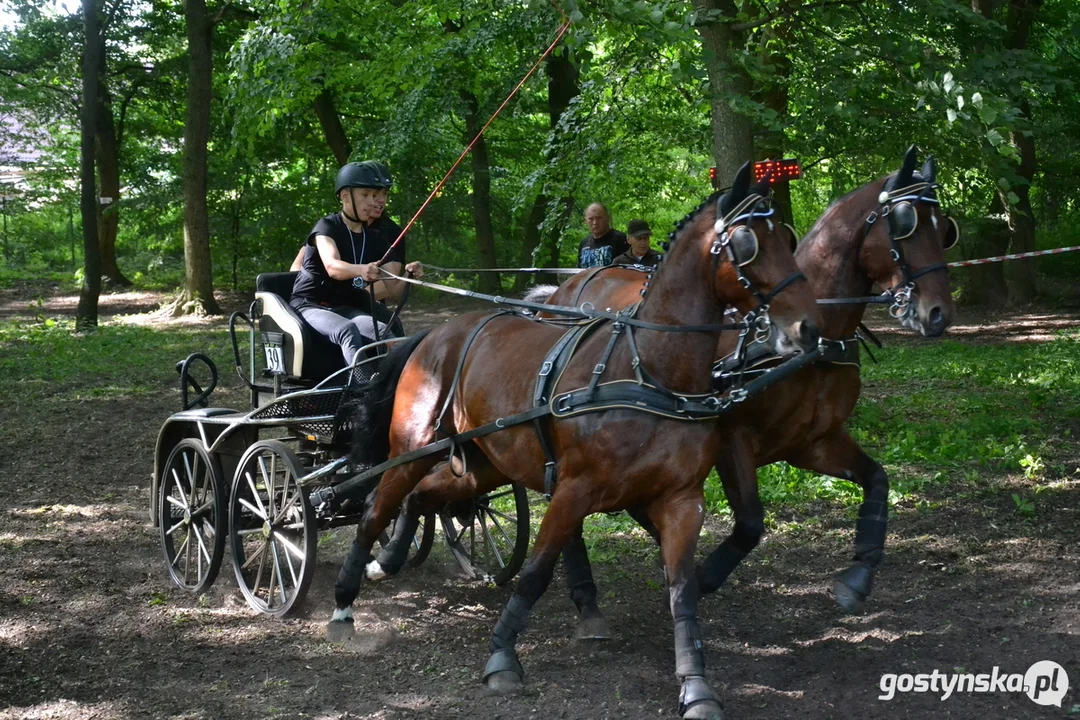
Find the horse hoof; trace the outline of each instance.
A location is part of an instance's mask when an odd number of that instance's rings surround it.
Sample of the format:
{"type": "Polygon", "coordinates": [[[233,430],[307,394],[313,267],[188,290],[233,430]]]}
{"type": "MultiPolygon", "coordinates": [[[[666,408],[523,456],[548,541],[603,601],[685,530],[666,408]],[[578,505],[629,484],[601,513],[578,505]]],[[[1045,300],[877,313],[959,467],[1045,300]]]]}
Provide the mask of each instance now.
{"type": "Polygon", "coordinates": [[[583,619],[578,623],[575,634],[576,639],[581,640],[609,640],[613,637],[609,626],[605,618],[601,616],[583,619]]]}
{"type": "Polygon", "coordinates": [[[718,703],[711,701],[703,701],[695,704],[686,710],[682,717],[686,719],[701,720],[723,720],[724,716],[722,708],[718,703]]]}
{"type": "Polygon", "coordinates": [[[379,581],[385,578],[387,574],[381,565],[377,560],[372,560],[366,567],[366,576],[368,580],[375,582],[379,581]]]}
{"type": "Polygon", "coordinates": [[[861,613],[867,599],[866,595],[849,587],[840,580],[834,580],[833,587],[834,595],[838,603],[844,611],[850,614],[857,614],[861,613]]]}
{"type": "Polygon", "coordinates": [[[327,639],[329,643],[335,644],[348,642],[352,640],[355,635],[355,628],[351,618],[347,620],[333,620],[327,623],[327,639]]]}
{"type": "Polygon", "coordinates": [[[488,692],[497,695],[506,695],[518,693],[522,690],[523,686],[521,677],[516,673],[512,671],[502,671],[493,673],[486,678],[484,683],[488,692]]]}

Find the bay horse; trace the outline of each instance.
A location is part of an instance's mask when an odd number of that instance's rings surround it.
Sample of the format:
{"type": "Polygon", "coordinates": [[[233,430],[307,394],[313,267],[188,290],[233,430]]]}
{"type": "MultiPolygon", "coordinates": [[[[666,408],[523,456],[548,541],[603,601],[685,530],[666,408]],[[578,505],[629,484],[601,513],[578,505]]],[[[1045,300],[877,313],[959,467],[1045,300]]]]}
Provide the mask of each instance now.
{"type": "MultiPolygon", "coordinates": [[[[871,594],[873,577],[883,558],[886,534],[888,477],[883,468],[856,444],[845,427],[862,390],[857,362],[820,363],[804,368],[721,417],[717,427],[719,443],[715,464],[735,520],[731,534],[698,568],[699,589],[704,594],[715,592],[764,535],[764,513],[758,491],[756,468],[778,461],[859,484],[865,493],[856,530],[854,564],[834,578],[833,591],[843,609],[856,612],[871,594]]],[[[918,172],[915,146],[908,150],[898,173],[873,181],[834,202],[810,229],[794,254],[817,296],[824,298],[865,298],[875,284],[899,296],[891,314],[904,326],[935,338],[950,324],[954,309],[943,255],[960,237],[954,221],[942,213],[933,190],[937,168],[931,156],[918,172]],[[889,220],[879,221],[886,206],[890,215],[897,207],[898,241],[890,239],[889,220]]],[[[405,502],[395,541],[378,559],[393,568],[405,560],[401,555],[420,517],[436,507],[490,491],[508,481],[491,469],[458,477],[445,465],[423,481],[405,502]]],[[[548,298],[549,303],[566,305],[589,302],[599,306],[622,307],[633,302],[642,285],[642,272],[627,268],[608,267],[575,275],[548,298]]],[[[597,602],[597,592],[579,528],[563,552],[569,591],[581,617],[576,633],[580,639],[604,639],[611,635],[597,602]]],[[[863,318],[865,303],[825,305],[823,338],[851,339],[863,318]]],[[[719,340],[715,357],[724,358],[734,351],[738,338],[726,333],[719,340]]],[[[629,513],[659,541],[659,536],[646,515],[632,508],[629,513]]]]}
{"type": "MultiPolygon", "coordinates": [[[[704,656],[696,618],[697,588],[693,558],[704,515],[703,483],[719,447],[714,418],[693,422],[623,404],[594,412],[569,413],[543,419],[546,440],[558,461],[556,482],[529,560],[493,632],[482,682],[495,693],[520,689],[524,672],[514,647],[532,608],[548,586],[559,554],[588,514],[640,507],[659,533],[675,631],[676,674],[681,683],[680,714],[688,718],[722,718],[719,699],[704,677],[704,656]]],[[[583,335],[558,374],[553,393],[594,385],[596,378],[623,389],[640,382],[684,399],[712,391],[711,370],[725,308],[732,303],[745,312],[767,312],[806,351],[817,347],[822,315],[792,256],[786,228],[770,219],[768,181],[751,189],[749,163],[740,170],[729,193],[709,199],[681,224],[669,253],[650,278],[635,312],[596,323],[597,331],[583,335]]],[[[536,386],[550,350],[563,338],[565,328],[516,313],[470,313],[399,345],[381,362],[379,379],[358,390],[354,458],[362,466],[412,452],[435,441],[439,433],[460,434],[534,407],[536,386]]],[[[397,512],[404,498],[441,459],[430,456],[386,470],[371,496],[335,588],[336,609],[327,630],[331,639],[347,633],[356,597],[369,564],[372,545],[397,512]]],[[[537,491],[545,490],[545,456],[541,436],[530,424],[520,424],[477,438],[461,449],[475,474],[487,468],[537,491]]]]}

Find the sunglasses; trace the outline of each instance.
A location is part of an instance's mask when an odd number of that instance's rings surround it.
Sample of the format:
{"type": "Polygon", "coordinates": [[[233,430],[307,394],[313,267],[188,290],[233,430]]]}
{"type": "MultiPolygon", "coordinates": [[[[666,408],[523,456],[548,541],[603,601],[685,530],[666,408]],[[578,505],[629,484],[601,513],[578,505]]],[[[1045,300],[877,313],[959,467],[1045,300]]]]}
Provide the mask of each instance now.
{"type": "MultiPolygon", "coordinates": [[[[895,239],[900,240],[910,237],[914,234],[918,226],[918,212],[911,202],[905,201],[892,206],[887,216],[890,232],[895,239]]],[[[948,224],[947,232],[943,241],[943,249],[948,250],[952,248],[960,241],[960,230],[958,224],[952,217],[944,216],[948,224]]]]}

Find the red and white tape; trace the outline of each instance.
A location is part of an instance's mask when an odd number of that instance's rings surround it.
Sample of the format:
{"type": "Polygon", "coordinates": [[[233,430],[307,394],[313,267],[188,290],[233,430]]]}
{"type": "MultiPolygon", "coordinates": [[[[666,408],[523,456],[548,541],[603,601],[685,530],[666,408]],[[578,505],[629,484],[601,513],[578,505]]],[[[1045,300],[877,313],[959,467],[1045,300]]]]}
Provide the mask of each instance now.
{"type": "Polygon", "coordinates": [[[1062,253],[1080,250],[1080,246],[1066,247],[1008,255],[977,259],[953,262],[948,264],[948,267],[965,267],[1028,258],[1062,253]]]}

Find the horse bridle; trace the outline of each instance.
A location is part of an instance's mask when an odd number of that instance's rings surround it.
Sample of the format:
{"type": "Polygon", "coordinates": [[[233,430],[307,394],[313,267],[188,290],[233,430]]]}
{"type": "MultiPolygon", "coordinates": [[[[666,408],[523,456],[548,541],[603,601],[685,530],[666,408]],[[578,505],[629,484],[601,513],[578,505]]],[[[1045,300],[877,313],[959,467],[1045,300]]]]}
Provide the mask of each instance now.
{"type": "Polygon", "coordinates": [[[889,238],[891,247],[890,254],[894,262],[900,267],[902,274],[901,282],[886,290],[885,294],[894,298],[889,310],[890,316],[896,319],[903,318],[910,310],[912,295],[915,289],[915,281],[922,276],[938,271],[947,271],[947,264],[943,262],[930,265],[913,272],[904,255],[900,241],[914,233],[917,222],[910,232],[902,234],[894,210],[899,204],[907,202],[914,207],[914,203],[921,202],[940,204],[935,197],[927,196],[927,192],[933,192],[939,187],[935,182],[920,182],[903,188],[890,190],[884,189],[878,196],[879,208],[871,212],[865,221],[863,241],[871,231],[875,222],[882,216],[886,219],[889,238]]]}
{"type": "Polygon", "coordinates": [[[768,292],[764,292],[743,272],[743,267],[752,263],[760,250],[760,243],[756,234],[747,224],[756,218],[765,218],[771,231],[775,226],[771,218],[776,213],[771,204],[771,198],[752,193],[725,215],[721,215],[720,200],[717,201],[717,219],[714,227],[715,237],[710,252],[713,259],[714,273],[718,268],[721,255],[726,249],[729,260],[737,273],[739,283],[757,299],[758,305],[745,316],[745,320],[755,331],[755,342],[765,342],[771,334],[772,323],[769,314],[769,307],[772,300],[799,279],[806,280],[805,275],[800,271],[790,274],[768,292]],[[748,259],[740,258],[736,246],[736,233],[750,233],[754,241],[754,255],[748,259]],[[765,210],[758,209],[764,204],[765,210]]]}

